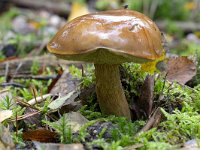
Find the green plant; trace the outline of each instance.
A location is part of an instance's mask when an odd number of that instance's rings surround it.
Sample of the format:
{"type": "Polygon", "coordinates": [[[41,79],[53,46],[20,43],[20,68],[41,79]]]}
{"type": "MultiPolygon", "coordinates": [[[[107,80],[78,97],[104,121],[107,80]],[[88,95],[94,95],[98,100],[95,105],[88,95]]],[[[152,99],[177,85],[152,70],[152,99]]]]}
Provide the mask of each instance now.
{"type": "Polygon", "coordinates": [[[28,101],[29,100],[33,98],[33,95],[32,94],[28,89],[24,88],[23,89],[19,89],[19,92],[21,93],[18,93],[22,95],[24,99],[28,101]]]}
{"type": "Polygon", "coordinates": [[[89,149],[93,149],[93,145],[100,147],[105,150],[108,150],[110,146],[109,142],[108,144],[104,139],[96,139],[98,140],[94,140],[91,142],[87,143],[87,145],[89,149]]]}
{"type": "Polygon", "coordinates": [[[42,106],[40,105],[36,105],[36,108],[41,111],[41,114],[46,115],[48,113],[49,109],[49,107],[48,107],[51,101],[52,101],[51,97],[47,97],[49,98],[46,98],[42,106]]]}
{"type": "Polygon", "coordinates": [[[100,118],[100,119],[93,120],[88,122],[81,127],[79,131],[79,134],[76,140],[80,142],[85,142],[85,140],[86,136],[90,133],[87,132],[87,128],[92,125],[99,121],[106,120],[104,118],[100,118]]]}
{"type": "Polygon", "coordinates": [[[46,81],[42,81],[33,79],[31,80],[27,83],[28,88],[29,87],[31,86],[36,87],[34,88],[38,91],[37,92],[39,95],[47,93],[48,87],[50,84],[50,82],[46,81]]]}
{"type": "Polygon", "coordinates": [[[40,69],[40,63],[37,61],[33,61],[33,63],[31,67],[31,72],[33,75],[37,75],[40,69]]]}
{"type": "Polygon", "coordinates": [[[167,28],[166,26],[167,32],[169,34],[174,35],[180,38],[181,37],[183,37],[183,30],[182,30],[177,26],[176,22],[175,22],[171,20],[167,20],[167,26],[166,24],[167,28]]]}
{"type": "Polygon", "coordinates": [[[13,9],[9,9],[9,11],[8,11],[2,15],[1,14],[0,21],[0,31],[2,34],[3,36],[4,34],[7,30],[11,28],[11,23],[12,21],[11,20],[19,14],[19,10],[16,8],[11,8],[13,9]]]}
{"type": "Polygon", "coordinates": [[[170,1],[166,0],[162,0],[159,6],[156,11],[155,15],[155,19],[163,19],[180,20],[186,20],[189,16],[189,10],[185,9],[185,7],[184,7],[187,2],[189,2],[189,0],[176,0],[170,1]],[[169,10],[173,10],[174,11],[169,11],[169,10]]]}
{"type": "Polygon", "coordinates": [[[149,150],[156,150],[154,149],[161,150],[167,150],[176,148],[171,145],[167,143],[163,142],[149,142],[147,143],[146,143],[142,149],[149,150]]]}
{"type": "MultiPolygon", "coordinates": [[[[21,147],[25,146],[25,144],[22,138],[23,129],[21,128],[22,129],[18,129],[19,127],[19,122],[17,121],[18,122],[14,122],[14,127],[15,125],[16,131],[14,132],[12,132],[12,137],[15,143],[18,144],[19,144],[20,148],[21,147]]],[[[12,109],[13,114],[11,118],[14,120],[18,117],[22,115],[24,112],[26,108],[22,108],[21,106],[17,106],[12,109]]]]}
{"type": "Polygon", "coordinates": [[[98,0],[95,5],[96,9],[101,10],[106,10],[109,6],[109,1],[105,0],[98,0]]]}
{"type": "Polygon", "coordinates": [[[82,106],[80,110],[79,110],[81,114],[87,118],[88,120],[92,120],[100,118],[104,117],[103,116],[100,112],[95,112],[94,109],[89,108],[87,105],[83,105],[85,106],[82,106]]]}
{"type": "Polygon", "coordinates": [[[74,66],[76,65],[71,65],[69,68],[69,72],[71,73],[73,77],[80,79],[82,78],[82,73],[80,69],[76,67],[74,66]]]}
{"type": "Polygon", "coordinates": [[[127,4],[129,9],[138,11],[142,12],[143,2],[140,0],[133,0],[135,1],[131,0],[125,0],[125,4],[127,4]]]}
{"type": "Polygon", "coordinates": [[[68,123],[67,118],[64,116],[63,116],[58,120],[60,121],[54,122],[48,122],[50,121],[43,120],[43,124],[44,123],[48,125],[54,129],[55,129],[55,131],[59,134],[61,143],[63,143],[67,144],[72,143],[73,139],[72,130],[69,124],[68,123]]]}
{"type": "Polygon", "coordinates": [[[11,98],[8,96],[7,96],[2,100],[0,100],[0,108],[5,110],[10,109],[11,109],[13,105],[13,101],[12,98],[11,98]]]}
{"type": "Polygon", "coordinates": [[[141,70],[141,66],[140,64],[132,63],[124,63],[122,66],[121,70],[122,82],[124,82],[129,86],[125,87],[124,87],[127,92],[128,90],[128,94],[130,94],[126,96],[129,97],[130,97],[131,94],[134,95],[138,96],[139,95],[138,90],[138,85],[141,85],[144,81],[147,74],[147,73],[141,70]]]}
{"type": "Polygon", "coordinates": [[[81,84],[83,88],[88,87],[93,83],[94,83],[95,79],[94,72],[94,66],[90,64],[89,64],[84,67],[85,71],[84,69],[84,74],[82,77],[82,71],[78,68],[73,65],[69,67],[69,70],[73,77],[77,78],[81,80],[81,84]]]}
{"type": "Polygon", "coordinates": [[[17,134],[16,132],[12,132],[12,136],[11,134],[13,140],[15,144],[19,144],[20,147],[24,147],[26,145],[23,140],[22,136],[23,132],[23,129],[21,129],[17,131],[17,134]]]}
{"type": "Polygon", "coordinates": [[[13,111],[12,119],[16,119],[16,116],[21,116],[24,112],[26,108],[24,107],[22,107],[18,105],[14,107],[13,106],[12,113],[13,111]]]}

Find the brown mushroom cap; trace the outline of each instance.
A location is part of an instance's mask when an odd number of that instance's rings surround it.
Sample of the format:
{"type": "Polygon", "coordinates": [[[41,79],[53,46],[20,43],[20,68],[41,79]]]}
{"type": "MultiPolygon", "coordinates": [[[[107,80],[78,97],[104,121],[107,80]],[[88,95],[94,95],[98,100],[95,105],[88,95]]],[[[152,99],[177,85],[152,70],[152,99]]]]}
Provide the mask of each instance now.
{"type": "Polygon", "coordinates": [[[49,43],[47,47],[50,52],[53,53],[59,57],[70,60],[79,61],[93,62],[98,64],[99,63],[117,64],[125,62],[134,62],[139,63],[154,60],[158,58],[163,54],[163,50],[161,42],[161,34],[158,28],[153,21],[146,16],[138,12],[130,10],[124,9],[122,10],[113,10],[89,14],[79,17],[69,22],[62,28],[58,32],[54,37],[49,43]]]}

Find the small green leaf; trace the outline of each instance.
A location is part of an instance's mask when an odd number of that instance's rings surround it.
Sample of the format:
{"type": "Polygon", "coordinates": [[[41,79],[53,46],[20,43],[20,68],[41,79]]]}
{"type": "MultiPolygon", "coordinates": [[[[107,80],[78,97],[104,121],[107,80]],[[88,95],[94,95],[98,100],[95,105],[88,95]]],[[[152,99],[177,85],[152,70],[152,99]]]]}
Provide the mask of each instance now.
{"type": "Polygon", "coordinates": [[[76,91],[73,91],[69,93],[65,96],[60,98],[58,98],[49,104],[48,107],[51,109],[57,109],[62,106],[65,102],[67,100],[73,96],[75,92],[76,91]]]}

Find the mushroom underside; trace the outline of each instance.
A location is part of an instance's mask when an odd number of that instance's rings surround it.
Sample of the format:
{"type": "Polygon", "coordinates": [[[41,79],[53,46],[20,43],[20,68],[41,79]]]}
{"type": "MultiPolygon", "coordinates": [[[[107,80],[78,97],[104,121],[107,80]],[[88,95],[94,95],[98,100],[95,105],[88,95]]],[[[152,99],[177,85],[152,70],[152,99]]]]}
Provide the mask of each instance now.
{"type": "Polygon", "coordinates": [[[139,57],[138,57],[118,51],[109,50],[109,49],[100,48],[100,49],[93,50],[89,52],[88,51],[84,53],[76,54],[55,54],[57,57],[68,60],[77,61],[81,61],[93,63],[98,64],[121,64],[125,62],[143,63],[150,61],[153,61],[150,59],[139,57]]]}

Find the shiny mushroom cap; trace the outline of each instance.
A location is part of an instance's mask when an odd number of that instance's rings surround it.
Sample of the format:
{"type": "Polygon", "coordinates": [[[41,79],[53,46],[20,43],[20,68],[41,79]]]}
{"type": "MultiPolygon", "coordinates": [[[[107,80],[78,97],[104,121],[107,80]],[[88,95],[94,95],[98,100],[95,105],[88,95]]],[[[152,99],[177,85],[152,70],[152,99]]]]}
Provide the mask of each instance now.
{"type": "Polygon", "coordinates": [[[69,22],[62,28],[58,32],[54,37],[48,44],[47,47],[50,52],[56,55],[61,58],[69,60],[80,61],[92,62],[98,64],[117,64],[125,62],[131,62],[140,63],[157,59],[163,55],[163,50],[161,42],[161,34],[158,28],[154,22],[145,15],[135,11],[124,9],[120,10],[113,10],[101,12],[94,13],[81,16],[69,22]]]}

